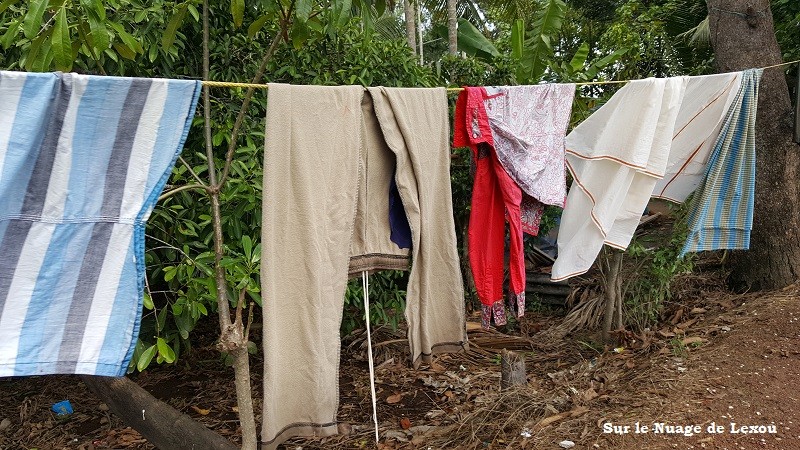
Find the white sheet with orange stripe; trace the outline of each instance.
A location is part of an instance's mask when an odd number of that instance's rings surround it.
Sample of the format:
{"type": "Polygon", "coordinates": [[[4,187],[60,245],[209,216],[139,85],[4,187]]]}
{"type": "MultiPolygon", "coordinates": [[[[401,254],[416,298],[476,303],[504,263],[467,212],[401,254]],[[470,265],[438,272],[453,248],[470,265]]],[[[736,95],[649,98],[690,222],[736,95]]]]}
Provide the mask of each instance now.
{"type": "Polygon", "coordinates": [[[709,153],[718,134],[724,115],[737,91],[741,80],[741,72],[693,77],[651,78],[629,82],[594,114],[575,128],[566,138],[567,166],[574,179],[561,220],[558,239],[558,257],[552,269],[552,280],[561,280],[584,273],[589,270],[604,244],[621,249],[626,249],[651,195],[680,203],[695,189],[702,179],[709,153]]]}

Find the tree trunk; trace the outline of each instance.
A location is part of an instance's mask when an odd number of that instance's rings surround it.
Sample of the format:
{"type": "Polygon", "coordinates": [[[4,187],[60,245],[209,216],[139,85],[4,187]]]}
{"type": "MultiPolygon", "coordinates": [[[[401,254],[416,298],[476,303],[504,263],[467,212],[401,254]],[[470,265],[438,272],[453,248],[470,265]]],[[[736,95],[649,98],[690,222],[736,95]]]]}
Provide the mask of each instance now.
{"type": "Polygon", "coordinates": [[[447,0],[448,33],[448,53],[451,55],[457,55],[457,34],[458,20],[456,8],[456,0],[447,0]]]}
{"type": "Polygon", "coordinates": [[[796,78],[795,99],[795,111],[794,134],[794,142],[800,145],[800,63],[798,69],[796,78]]]}
{"type": "MultiPolygon", "coordinates": [[[[756,127],[756,178],[754,216],[750,250],[732,253],[729,283],[737,291],[781,288],[796,281],[800,273],[800,150],[792,141],[791,108],[787,83],[782,69],[766,69],[761,80],[756,127]]],[[[718,71],[728,72],[782,63],[781,54],[775,35],[769,0],[707,0],[712,44],[718,71]]]]}
{"type": "Polygon", "coordinates": [[[611,343],[611,337],[612,325],[616,324],[618,329],[622,327],[622,296],[621,291],[622,285],[620,273],[623,256],[623,252],[604,245],[600,263],[603,267],[602,274],[602,280],[604,285],[606,300],[603,326],[602,333],[602,340],[606,343],[611,343]]]}
{"type": "Polygon", "coordinates": [[[424,60],[423,49],[424,45],[423,36],[423,30],[421,12],[421,5],[416,5],[417,23],[416,23],[418,34],[418,47],[419,51],[418,52],[420,63],[420,65],[424,65],[424,60]]]}
{"type": "MultiPolygon", "coordinates": [[[[214,157],[211,124],[211,114],[209,86],[204,86],[203,91],[203,110],[205,143],[208,168],[208,192],[211,202],[212,223],[214,234],[215,271],[216,291],[220,329],[220,337],[217,348],[228,353],[234,358],[234,382],[242,436],[242,450],[257,450],[258,438],[255,421],[250,380],[249,356],[246,350],[248,340],[249,326],[245,329],[242,316],[246,291],[242,288],[235,314],[235,322],[231,321],[225,269],[222,265],[225,251],[219,195],[228,174],[233,155],[233,150],[237,141],[238,126],[242,123],[246,114],[246,109],[253,94],[253,88],[249,88],[234,126],[224,168],[218,180],[214,157]]],[[[203,0],[203,80],[209,80],[210,60],[209,39],[209,0],[203,0]]],[[[258,83],[263,75],[266,65],[277,45],[277,36],[266,54],[253,83],[258,83]]]]}
{"type": "Polygon", "coordinates": [[[526,367],[525,360],[523,356],[515,352],[509,350],[503,349],[501,353],[501,389],[505,390],[513,387],[527,384],[526,367]]]}
{"type": "Polygon", "coordinates": [[[409,46],[416,55],[416,39],[415,10],[410,0],[403,0],[404,9],[405,21],[407,40],[409,46]]]}
{"type": "Polygon", "coordinates": [[[157,399],[126,377],[118,377],[81,376],[82,380],[90,390],[104,402],[114,414],[120,417],[124,423],[137,431],[151,444],[160,449],[179,450],[195,450],[199,449],[218,450],[236,450],[238,447],[220,435],[165,403],[157,399]]]}

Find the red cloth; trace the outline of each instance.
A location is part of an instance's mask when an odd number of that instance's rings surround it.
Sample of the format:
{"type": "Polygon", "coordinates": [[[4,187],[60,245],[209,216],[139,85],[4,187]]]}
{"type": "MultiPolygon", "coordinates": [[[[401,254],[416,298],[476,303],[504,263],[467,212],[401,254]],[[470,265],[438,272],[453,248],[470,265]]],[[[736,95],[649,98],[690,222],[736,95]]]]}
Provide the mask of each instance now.
{"type": "Polygon", "coordinates": [[[470,263],[479,298],[483,306],[482,326],[488,327],[490,316],[493,312],[496,325],[505,325],[505,315],[502,307],[503,297],[505,227],[505,221],[509,222],[510,244],[510,258],[509,262],[510,286],[518,316],[524,315],[525,273],[520,205],[522,201],[522,191],[501,165],[497,157],[484,101],[489,97],[483,87],[466,87],[459,96],[456,105],[453,146],[458,147],[470,147],[476,166],[472,195],[468,239],[470,263]]]}

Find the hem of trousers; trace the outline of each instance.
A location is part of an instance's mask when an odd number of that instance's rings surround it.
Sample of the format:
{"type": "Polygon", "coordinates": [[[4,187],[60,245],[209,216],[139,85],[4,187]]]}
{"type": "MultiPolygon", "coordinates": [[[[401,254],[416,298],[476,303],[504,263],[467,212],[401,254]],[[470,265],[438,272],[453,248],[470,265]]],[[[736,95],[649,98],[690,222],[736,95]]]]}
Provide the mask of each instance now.
{"type": "Polygon", "coordinates": [[[290,424],[285,427],[273,438],[269,440],[262,440],[262,450],[275,450],[278,446],[282,444],[287,440],[294,437],[328,437],[338,434],[338,421],[326,423],[313,423],[309,422],[290,424]]]}
{"type": "Polygon", "coordinates": [[[515,314],[517,318],[523,317],[525,313],[526,303],[526,293],[524,290],[515,294],[511,294],[511,301],[513,305],[515,305],[516,309],[515,314]]]}
{"type": "Polygon", "coordinates": [[[410,262],[410,257],[406,255],[376,254],[369,254],[371,255],[351,256],[348,269],[348,276],[351,278],[360,274],[365,271],[373,272],[383,270],[398,270],[405,271],[409,270],[410,262]]]}
{"type": "Polygon", "coordinates": [[[465,340],[460,342],[448,342],[436,344],[431,348],[431,353],[422,353],[413,360],[412,365],[413,369],[418,369],[422,363],[430,364],[433,360],[433,356],[448,353],[454,353],[466,351],[470,348],[465,335],[465,340]]]}
{"type": "Polygon", "coordinates": [[[505,325],[507,322],[504,300],[502,298],[489,304],[482,304],[481,309],[481,324],[483,329],[489,330],[493,317],[495,325],[500,326],[505,325]]]}

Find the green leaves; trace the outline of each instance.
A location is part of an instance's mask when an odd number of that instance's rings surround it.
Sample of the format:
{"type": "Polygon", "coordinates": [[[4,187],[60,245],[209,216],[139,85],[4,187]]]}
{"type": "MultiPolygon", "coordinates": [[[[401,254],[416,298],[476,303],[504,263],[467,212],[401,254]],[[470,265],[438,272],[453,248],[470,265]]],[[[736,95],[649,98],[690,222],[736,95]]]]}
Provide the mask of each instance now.
{"type": "Polygon", "coordinates": [[[155,354],[156,350],[156,345],[152,345],[143,351],[137,360],[136,367],[137,365],[137,370],[141,372],[147,368],[152,360],[155,354]]]}
{"type": "Polygon", "coordinates": [[[170,48],[174,43],[177,31],[183,22],[188,10],[186,3],[185,5],[180,6],[170,19],[161,40],[162,47],[165,52],[168,52],[170,48]]]}
{"type": "MultiPolygon", "coordinates": [[[[128,48],[131,52],[127,52],[127,56],[121,52],[121,55],[129,59],[134,59],[136,54],[143,54],[144,50],[138,40],[130,34],[126,32],[122,25],[115,22],[109,21],[108,24],[117,34],[123,42],[124,46],[128,48]]],[[[115,47],[119,52],[119,49],[116,45],[115,47]]]]}
{"type": "Polygon", "coordinates": [[[102,0],[80,0],[81,5],[87,13],[90,13],[100,21],[106,21],[106,13],[104,5],[102,0]]]}
{"type": "Polygon", "coordinates": [[[87,17],[89,23],[91,34],[91,44],[94,48],[94,53],[100,54],[111,46],[108,31],[104,23],[106,19],[105,10],[100,0],[82,0],[81,4],[87,17]]]}
{"type": "Polygon", "coordinates": [[[311,36],[311,30],[308,25],[308,22],[298,22],[293,23],[291,31],[291,37],[294,48],[299,50],[302,46],[311,36]]]}
{"type": "Polygon", "coordinates": [[[373,5],[375,9],[377,18],[378,17],[382,17],[384,14],[386,10],[387,5],[386,0],[375,0],[374,5],[373,5]]]}
{"type": "Polygon", "coordinates": [[[9,48],[16,38],[19,30],[21,26],[22,22],[20,20],[11,23],[5,33],[0,40],[0,45],[4,50],[9,48]]]}
{"type": "MultiPolygon", "coordinates": [[[[151,63],[158,57],[158,50],[154,38],[159,22],[157,14],[164,12],[164,5],[175,3],[167,0],[148,2],[148,7],[136,2],[121,2],[117,0],[33,0],[21,2],[17,0],[0,0],[4,32],[0,37],[0,42],[8,58],[8,68],[17,68],[35,72],[56,70],[69,72],[77,63],[81,72],[105,74],[113,70],[119,75],[125,74],[121,58],[132,60],[147,53],[151,63]],[[136,24],[136,36],[125,29],[129,24],[136,24]],[[147,43],[149,52],[145,52],[142,43],[147,43]]],[[[187,10],[192,0],[180,4],[187,10]]]]}
{"type": "Polygon", "coordinates": [[[458,50],[468,54],[487,59],[491,57],[500,56],[499,52],[489,39],[488,39],[473,25],[466,19],[460,18],[458,21],[458,50]]]}
{"type": "Polygon", "coordinates": [[[305,22],[309,19],[312,7],[312,0],[297,0],[295,4],[295,10],[296,18],[301,22],[305,22]]]}
{"type": "Polygon", "coordinates": [[[47,7],[48,0],[30,0],[28,10],[24,18],[23,25],[23,32],[26,38],[31,40],[35,38],[41,28],[44,14],[47,7]]]}
{"type": "Polygon", "coordinates": [[[516,19],[512,25],[511,32],[511,40],[512,58],[516,60],[521,60],[524,52],[525,42],[525,22],[521,19],[516,19]]]}
{"type": "Polygon", "coordinates": [[[267,21],[272,18],[272,14],[265,14],[260,16],[257,20],[253,21],[248,28],[247,33],[249,38],[253,39],[259,31],[263,28],[267,21]]]}
{"type": "Polygon", "coordinates": [[[35,71],[39,72],[47,70],[49,66],[48,57],[50,54],[50,38],[54,29],[50,27],[36,37],[31,43],[25,62],[25,69],[28,71],[35,71]]]}
{"type": "Polygon", "coordinates": [[[584,70],[583,74],[586,80],[591,80],[595,78],[599,71],[611,65],[624,55],[629,52],[630,49],[626,48],[622,48],[617,50],[610,54],[604,57],[590,63],[584,70]]]}
{"type": "Polygon", "coordinates": [[[563,0],[548,0],[542,9],[537,11],[532,28],[524,42],[524,47],[520,49],[519,44],[521,33],[520,26],[516,24],[516,34],[512,29],[512,47],[516,45],[519,64],[517,72],[518,83],[527,84],[532,84],[540,81],[553,56],[553,49],[552,42],[556,39],[561,27],[566,13],[567,7],[563,0]]]}
{"type": "Polygon", "coordinates": [[[143,307],[147,310],[153,310],[154,308],[154,304],[152,299],[149,293],[148,292],[144,292],[143,297],[143,307]]]}
{"type": "Polygon", "coordinates": [[[159,337],[157,340],[157,346],[159,355],[165,362],[170,363],[174,362],[176,357],[175,353],[171,347],[167,343],[164,339],[159,337]]]}
{"type": "Polygon", "coordinates": [[[242,26],[244,14],[245,4],[244,0],[231,0],[231,14],[232,14],[235,27],[238,28],[242,26]]]}
{"type": "Polygon", "coordinates": [[[589,51],[589,46],[585,41],[579,48],[576,52],[569,64],[570,67],[573,72],[576,72],[582,69],[586,61],[589,51]]]}
{"type": "Polygon", "coordinates": [[[3,0],[0,4],[0,13],[4,12],[9,6],[11,6],[19,1],[20,0],[3,0]]]}
{"type": "Polygon", "coordinates": [[[67,19],[66,9],[63,5],[56,15],[52,41],[52,48],[57,69],[63,71],[70,71],[73,61],[72,46],[67,19]]]}
{"type": "Polygon", "coordinates": [[[328,25],[329,35],[335,35],[340,29],[344,27],[350,17],[352,4],[352,0],[336,0],[329,9],[329,21],[328,25]]]}
{"type": "MultiPolygon", "coordinates": [[[[457,41],[458,51],[466,53],[467,55],[477,57],[486,60],[490,60],[495,57],[500,56],[500,53],[491,41],[477,28],[464,18],[460,18],[458,22],[457,41]]],[[[447,26],[441,25],[434,25],[434,32],[438,37],[447,40],[447,26]]]]}

